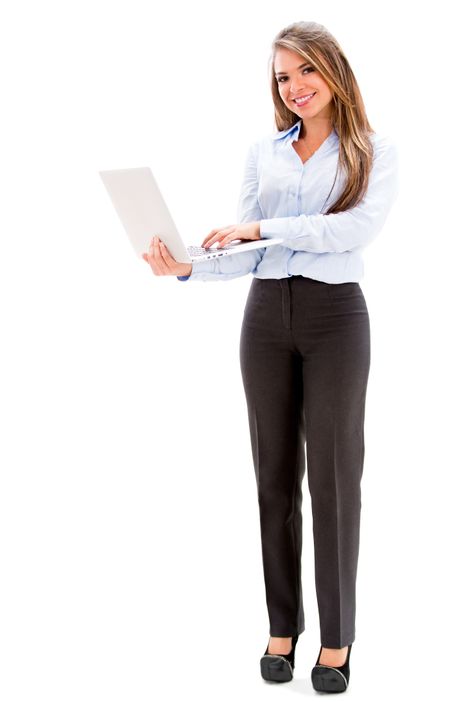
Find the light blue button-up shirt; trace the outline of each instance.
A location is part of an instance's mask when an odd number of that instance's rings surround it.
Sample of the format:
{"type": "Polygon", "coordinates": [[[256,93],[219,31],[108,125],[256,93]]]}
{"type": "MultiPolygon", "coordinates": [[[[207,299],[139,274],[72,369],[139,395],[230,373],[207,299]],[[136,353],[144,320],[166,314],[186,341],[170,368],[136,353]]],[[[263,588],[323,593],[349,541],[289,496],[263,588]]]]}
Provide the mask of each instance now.
{"type": "Polygon", "coordinates": [[[226,280],[252,273],[254,277],[278,279],[295,275],[301,275],[328,283],[359,282],[364,274],[362,251],[378,235],[399,192],[398,153],[395,143],[389,138],[374,134],[370,135],[374,148],[374,159],[366,195],[358,205],[344,212],[329,214],[322,213],[344,192],[345,180],[340,168],[337,173],[339,146],[339,137],[334,129],[328,137],[304,164],[293,147],[293,142],[298,139],[302,123],[301,119],[287,130],[265,137],[251,144],[247,155],[237,211],[237,223],[260,221],[260,238],[280,237],[284,239],[282,244],[203,261],[194,261],[191,276],[178,276],[178,280],[226,280]]]}

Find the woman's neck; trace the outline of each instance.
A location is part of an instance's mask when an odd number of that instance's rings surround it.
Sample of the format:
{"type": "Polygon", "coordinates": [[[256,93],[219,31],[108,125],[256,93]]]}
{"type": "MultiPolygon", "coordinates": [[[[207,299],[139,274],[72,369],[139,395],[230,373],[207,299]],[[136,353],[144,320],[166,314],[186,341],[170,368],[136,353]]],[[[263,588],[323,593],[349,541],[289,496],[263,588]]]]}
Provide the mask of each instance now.
{"type": "Polygon", "coordinates": [[[304,140],[307,145],[313,145],[322,143],[331,133],[333,129],[332,122],[328,119],[325,120],[315,121],[309,121],[302,120],[299,138],[304,140]]]}

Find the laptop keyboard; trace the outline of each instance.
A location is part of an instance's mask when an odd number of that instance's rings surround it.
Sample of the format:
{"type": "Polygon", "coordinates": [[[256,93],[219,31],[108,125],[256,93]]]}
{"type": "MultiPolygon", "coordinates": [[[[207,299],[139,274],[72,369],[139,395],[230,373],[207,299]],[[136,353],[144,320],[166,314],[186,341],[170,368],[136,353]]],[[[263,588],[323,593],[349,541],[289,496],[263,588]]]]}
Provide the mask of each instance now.
{"type": "Polygon", "coordinates": [[[199,246],[187,246],[187,250],[190,256],[198,256],[206,253],[210,253],[211,251],[215,251],[215,248],[211,247],[209,249],[199,246]]]}

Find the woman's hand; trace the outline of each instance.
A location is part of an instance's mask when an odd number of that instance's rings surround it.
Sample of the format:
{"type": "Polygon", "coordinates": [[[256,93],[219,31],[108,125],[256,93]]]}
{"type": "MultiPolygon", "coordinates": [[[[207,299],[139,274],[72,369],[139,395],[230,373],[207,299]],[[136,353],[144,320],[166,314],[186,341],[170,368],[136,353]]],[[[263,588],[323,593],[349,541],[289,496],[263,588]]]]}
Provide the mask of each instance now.
{"type": "Polygon", "coordinates": [[[217,241],[219,242],[217,248],[224,246],[236,239],[244,240],[257,240],[261,239],[260,232],[260,221],[255,221],[242,224],[213,229],[207,236],[202,243],[201,246],[207,248],[217,241]]]}
{"type": "Polygon", "coordinates": [[[175,275],[179,276],[190,275],[193,267],[191,263],[179,263],[172,257],[164,243],[155,235],[149,247],[149,253],[143,253],[142,258],[151,265],[152,270],[155,275],[175,275]]]}

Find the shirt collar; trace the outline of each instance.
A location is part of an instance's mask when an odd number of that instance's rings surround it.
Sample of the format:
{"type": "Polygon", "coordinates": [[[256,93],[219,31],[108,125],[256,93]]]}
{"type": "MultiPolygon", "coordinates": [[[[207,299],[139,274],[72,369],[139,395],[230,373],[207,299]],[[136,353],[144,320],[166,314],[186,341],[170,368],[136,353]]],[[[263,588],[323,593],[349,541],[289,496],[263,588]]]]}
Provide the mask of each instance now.
{"type": "MultiPolygon", "coordinates": [[[[273,134],[272,137],[273,140],[277,140],[290,136],[292,137],[291,141],[298,139],[301,129],[302,124],[302,120],[300,118],[296,123],[289,128],[283,131],[273,134]]],[[[330,137],[330,141],[335,141],[337,138],[337,133],[335,128],[333,127],[330,137]]]]}
{"type": "Polygon", "coordinates": [[[273,140],[277,140],[283,138],[288,135],[292,133],[294,136],[294,132],[297,130],[299,135],[300,132],[302,120],[300,118],[296,123],[289,128],[283,131],[275,133],[276,134],[272,135],[273,140]]]}

